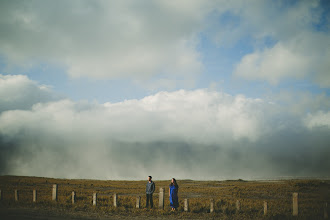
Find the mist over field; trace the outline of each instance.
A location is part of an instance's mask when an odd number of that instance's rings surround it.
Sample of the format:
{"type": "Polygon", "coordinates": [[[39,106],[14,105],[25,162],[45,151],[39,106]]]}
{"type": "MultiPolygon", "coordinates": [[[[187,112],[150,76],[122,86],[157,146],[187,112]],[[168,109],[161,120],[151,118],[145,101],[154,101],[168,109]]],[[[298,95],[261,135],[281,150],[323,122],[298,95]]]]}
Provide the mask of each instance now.
{"type": "Polygon", "coordinates": [[[117,103],[103,103],[76,102],[66,99],[54,100],[56,95],[25,76],[1,76],[1,102],[2,110],[0,116],[1,175],[7,174],[75,178],[120,179],[143,179],[148,175],[152,175],[157,179],[168,179],[174,176],[181,179],[188,179],[276,178],[286,176],[301,177],[305,176],[320,177],[328,175],[330,150],[329,121],[325,120],[329,113],[322,111],[307,113],[300,109],[307,104],[315,107],[320,103],[329,106],[330,102],[321,96],[309,98],[302,103],[288,104],[284,107],[276,103],[258,99],[247,98],[241,95],[234,96],[206,89],[187,91],[162,92],[137,100],[128,100],[117,103]],[[8,101],[4,97],[15,97],[8,101]],[[25,92],[21,92],[19,88],[25,88],[25,92]],[[34,99],[41,96],[39,101],[34,99]]]}
{"type": "Polygon", "coordinates": [[[1,0],[0,8],[0,175],[36,176],[66,178],[110,179],[144,179],[151,174],[156,179],[240,179],[261,179],[310,177],[329,178],[330,159],[330,5],[328,0],[275,1],[254,0],[250,1],[233,0],[229,2],[224,0],[136,1],[127,0],[115,1],[57,1],[41,0],[27,1],[1,0]]]}

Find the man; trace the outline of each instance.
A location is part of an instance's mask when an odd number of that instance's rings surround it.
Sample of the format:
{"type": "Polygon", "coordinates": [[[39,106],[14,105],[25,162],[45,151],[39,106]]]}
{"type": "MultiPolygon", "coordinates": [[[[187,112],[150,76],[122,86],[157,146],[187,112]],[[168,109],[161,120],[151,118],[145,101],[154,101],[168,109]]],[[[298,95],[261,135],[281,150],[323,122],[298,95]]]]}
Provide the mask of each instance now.
{"type": "Polygon", "coordinates": [[[155,184],[152,180],[152,177],[150,176],[148,176],[148,181],[146,187],[146,208],[148,208],[149,207],[149,203],[150,201],[150,206],[152,209],[153,207],[153,199],[152,197],[155,190],[155,184]]]}

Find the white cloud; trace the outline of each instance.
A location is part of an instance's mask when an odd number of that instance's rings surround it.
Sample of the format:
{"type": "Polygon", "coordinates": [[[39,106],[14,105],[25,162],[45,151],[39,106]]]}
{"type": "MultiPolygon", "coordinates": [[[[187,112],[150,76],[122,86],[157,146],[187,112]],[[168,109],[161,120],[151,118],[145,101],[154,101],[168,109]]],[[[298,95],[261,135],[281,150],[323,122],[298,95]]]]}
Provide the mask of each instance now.
{"type": "MultiPolygon", "coordinates": [[[[170,161],[175,160],[178,156],[185,159],[176,166],[182,166],[182,171],[177,173],[178,176],[189,178],[186,165],[190,164],[197,170],[205,169],[192,162],[198,157],[205,157],[203,151],[210,145],[220,145],[225,148],[231,148],[226,144],[245,139],[253,142],[258,140],[263,131],[259,116],[263,113],[254,107],[262,105],[262,101],[241,96],[234,97],[226,94],[205,90],[186,91],[181,90],[173,92],[162,92],[137,100],[128,100],[123,102],[99,104],[80,102],[74,102],[66,99],[55,101],[44,101],[36,100],[32,107],[6,109],[0,113],[0,143],[3,162],[0,166],[1,174],[31,175],[78,178],[142,178],[148,170],[145,157],[153,157],[149,159],[157,164],[152,169],[154,173],[163,170],[162,178],[173,175],[171,166],[164,170],[164,164],[168,163],[167,155],[171,155],[170,161]],[[99,167],[112,167],[108,170],[100,172],[99,167]],[[174,149],[178,155],[172,155],[174,149]],[[124,161],[126,166],[120,166],[124,161]],[[135,169],[140,166],[140,170],[135,169]]],[[[36,88],[23,86],[31,83],[38,89],[39,85],[21,76],[5,76],[9,79],[23,78],[23,84],[5,84],[8,91],[20,88],[20,94],[28,94],[36,88]]],[[[14,98],[16,92],[9,95],[14,98]]],[[[8,104],[2,101],[2,105],[8,104]]]]}
{"type": "Polygon", "coordinates": [[[330,44],[329,38],[325,34],[301,33],[305,36],[298,36],[291,39],[287,42],[279,42],[269,49],[267,48],[260,51],[256,51],[243,57],[241,61],[237,65],[234,72],[235,75],[248,79],[252,79],[265,80],[275,84],[282,80],[290,78],[301,79],[310,79],[322,87],[329,87],[330,85],[329,63],[330,55],[330,48],[325,46],[330,44]]]}
{"type": "MultiPolygon", "coordinates": [[[[0,174],[30,175],[75,178],[141,179],[148,173],[157,173],[160,178],[168,178],[173,175],[183,178],[192,178],[197,179],[222,177],[227,178],[237,178],[270,177],[269,170],[272,170],[271,176],[282,175],[320,175],[330,167],[328,161],[320,168],[315,161],[327,161],[328,154],[323,152],[328,146],[329,126],[314,129],[315,125],[324,124],[329,116],[328,112],[317,113],[320,108],[312,109],[305,122],[306,114],[289,110],[299,107],[294,105],[280,105],[278,99],[272,104],[260,99],[253,99],[240,95],[234,96],[205,89],[191,91],[181,90],[173,92],[162,92],[137,100],[127,100],[122,102],[101,104],[84,102],[76,102],[66,99],[54,101],[35,101],[32,107],[8,108],[0,113],[0,174]],[[293,159],[300,148],[310,149],[309,154],[299,153],[301,160],[293,159]],[[105,171],[98,167],[109,167],[105,171]],[[150,163],[155,164],[150,168],[150,163]],[[299,170],[295,169],[299,164],[299,170]]],[[[32,82],[25,77],[19,76],[6,76],[7,79],[18,81],[23,79],[23,83],[6,83],[7,91],[14,91],[18,88],[22,89],[20,93],[30,93],[41,86],[34,82],[32,87],[21,86],[32,82]]],[[[296,100],[296,105],[306,108],[320,104],[325,99],[305,96],[305,100],[296,100]]],[[[42,89],[37,92],[43,94],[42,89]]],[[[2,106],[8,103],[2,102],[2,106]]]]}
{"type": "Polygon", "coordinates": [[[50,90],[50,88],[44,85],[38,85],[38,83],[31,80],[25,75],[0,75],[0,113],[6,110],[27,109],[31,108],[33,104],[40,102],[53,101],[60,98],[56,95],[50,90]]]}
{"type": "Polygon", "coordinates": [[[75,77],[85,76],[99,78],[129,78],[138,79],[161,73],[187,75],[200,73],[202,68],[198,52],[195,50],[196,44],[194,37],[199,28],[205,13],[203,1],[188,2],[184,1],[180,4],[173,4],[166,1],[158,1],[154,2],[146,1],[141,2],[131,1],[110,2],[106,1],[59,1],[55,3],[48,1],[33,1],[21,3],[7,1],[2,3],[1,12],[1,31],[6,34],[0,37],[1,52],[11,64],[23,65],[27,63],[34,64],[41,62],[52,62],[66,66],[70,76],[75,77]]]}
{"type": "Polygon", "coordinates": [[[273,84],[277,84],[281,79],[290,77],[299,78],[303,78],[307,75],[312,71],[310,61],[308,57],[293,51],[284,46],[280,42],[273,47],[273,48],[262,51],[258,51],[247,55],[243,57],[241,61],[236,67],[234,74],[248,79],[260,79],[269,81],[273,84]]]}
{"type": "Polygon", "coordinates": [[[323,126],[330,128],[330,111],[327,112],[319,111],[318,112],[311,114],[312,113],[308,114],[308,115],[304,121],[307,127],[311,129],[314,128],[321,127],[325,127],[323,126]]]}
{"type": "Polygon", "coordinates": [[[246,138],[252,141],[256,140],[260,137],[263,124],[258,118],[263,114],[261,110],[255,108],[264,104],[260,99],[250,99],[243,96],[232,96],[222,93],[206,90],[163,92],[137,100],[127,100],[122,102],[101,104],[81,102],[77,103],[67,99],[54,99],[55,95],[49,90],[46,90],[35,82],[30,80],[26,76],[16,75],[2,76],[0,90],[3,97],[0,102],[2,107],[0,117],[0,134],[14,138],[22,131],[28,131],[34,134],[39,134],[48,138],[52,136],[75,140],[79,137],[86,137],[96,142],[100,140],[107,141],[108,139],[127,142],[145,142],[173,140],[207,144],[224,143],[231,140],[238,140],[242,138],[246,138]]]}
{"type": "Polygon", "coordinates": [[[229,11],[237,22],[233,24],[224,24],[215,35],[215,40],[220,46],[232,45],[241,40],[252,38],[254,43],[253,51],[243,56],[236,66],[234,70],[233,74],[237,76],[252,80],[265,80],[273,84],[288,79],[305,79],[310,80],[322,87],[330,87],[329,61],[330,57],[330,48],[326,45],[330,45],[329,29],[327,24],[323,24],[326,30],[318,31],[316,27],[318,24],[323,22],[322,14],[325,13],[321,1],[301,1],[291,4],[285,1],[279,2],[252,1],[254,2],[236,2],[231,5],[229,11]]]}
{"type": "Polygon", "coordinates": [[[72,134],[76,137],[83,136],[109,138],[120,141],[137,142],[165,141],[169,138],[182,141],[211,144],[216,143],[224,143],[229,140],[237,140],[241,138],[247,138],[253,140],[257,139],[261,133],[260,123],[258,119],[260,111],[255,109],[261,101],[252,99],[248,99],[242,96],[233,97],[228,95],[204,90],[188,91],[181,90],[174,92],[162,92],[155,95],[146,97],[140,100],[128,100],[120,103],[97,105],[78,103],[67,100],[62,100],[55,102],[41,103],[34,105],[32,109],[27,111],[17,110],[3,112],[1,116],[1,133],[6,135],[17,134],[15,129],[32,131],[37,127],[42,127],[43,133],[47,131],[48,135],[57,134],[61,136],[72,134]]]}
{"type": "Polygon", "coordinates": [[[320,1],[299,1],[292,4],[284,1],[275,2],[255,1],[182,1],[174,3],[167,1],[126,1],[117,2],[109,1],[57,1],[56,4],[50,1],[34,1],[24,2],[2,1],[0,9],[1,29],[4,34],[0,36],[1,55],[8,61],[7,66],[16,65],[29,67],[44,62],[59,64],[66,67],[69,75],[73,77],[116,78],[143,80],[158,76],[168,75],[172,78],[178,76],[192,82],[196,75],[203,72],[202,53],[198,48],[201,42],[200,35],[208,32],[218,45],[231,47],[241,40],[252,39],[255,48],[241,59],[233,73],[247,79],[260,79],[275,83],[288,78],[311,79],[317,84],[323,87],[330,87],[329,61],[330,57],[328,21],[325,17],[325,30],[317,31],[314,25],[320,23],[324,12],[320,1]],[[275,45],[264,43],[268,39],[274,41],[275,45]]]}

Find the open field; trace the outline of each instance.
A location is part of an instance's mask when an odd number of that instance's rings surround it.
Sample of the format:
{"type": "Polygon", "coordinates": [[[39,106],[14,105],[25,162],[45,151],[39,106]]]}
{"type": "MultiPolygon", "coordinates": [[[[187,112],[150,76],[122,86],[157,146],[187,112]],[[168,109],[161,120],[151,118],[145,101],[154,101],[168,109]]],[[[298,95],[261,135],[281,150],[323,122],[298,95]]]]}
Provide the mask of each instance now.
{"type": "Polygon", "coordinates": [[[154,210],[135,209],[136,196],[141,196],[141,207],[145,207],[145,197],[144,193],[146,181],[108,181],[92,180],[58,179],[31,177],[0,176],[1,199],[0,204],[0,216],[9,216],[16,212],[30,216],[35,214],[44,216],[49,214],[59,219],[82,218],[90,219],[101,218],[118,219],[116,218],[137,219],[148,218],[173,219],[177,218],[194,219],[216,218],[229,219],[296,219],[292,215],[292,194],[295,192],[299,193],[299,219],[324,219],[324,212],[326,203],[330,204],[330,180],[292,180],[270,181],[245,181],[241,180],[227,181],[206,181],[178,180],[180,206],[178,211],[174,213],[170,212],[168,197],[168,186],[170,181],[156,181],[156,192],[154,196],[154,210]],[[165,210],[158,210],[159,187],[165,188],[165,210]],[[52,202],[52,184],[58,184],[58,202],[52,202]],[[92,196],[95,191],[98,195],[97,206],[92,206],[92,196]],[[118,193],[118,207],[113,207],[113,193],[118,193]],[[183,210],[185,197],[189,199],[189,213],[183,210]],[[37,192],[37,203],[32,203],[32,192],[35,188],[37,192]],[[210,199],[214,199],[214,212],[210,214],[210,199]],[[76,203],[72,205],[72,191],[76,191],[76,203]],[[264,200],[268,205],[267,215],[264,217],[264,200]],[[240,211],[235,210],[237,199],[240,203],[240,211]],[[19,200],[15,201],[15,190],[19,191],[19,200]]]}

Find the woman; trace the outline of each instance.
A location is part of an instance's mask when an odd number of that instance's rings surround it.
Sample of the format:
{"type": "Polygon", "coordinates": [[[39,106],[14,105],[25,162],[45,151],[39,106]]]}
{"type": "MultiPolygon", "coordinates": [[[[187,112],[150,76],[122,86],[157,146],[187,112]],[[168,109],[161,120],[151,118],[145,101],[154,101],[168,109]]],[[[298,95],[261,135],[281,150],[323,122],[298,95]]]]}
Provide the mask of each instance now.
{"type": "Polygon", "coordinates": [[[179,188],[176,182],[175,178],[172,178],[171,183],[169,186],[169,191],[170,205],[172,209],[172,211],[175,211],[177,207],[178,209],[179,204],[178,199],[178,188],[179,188]]]}

